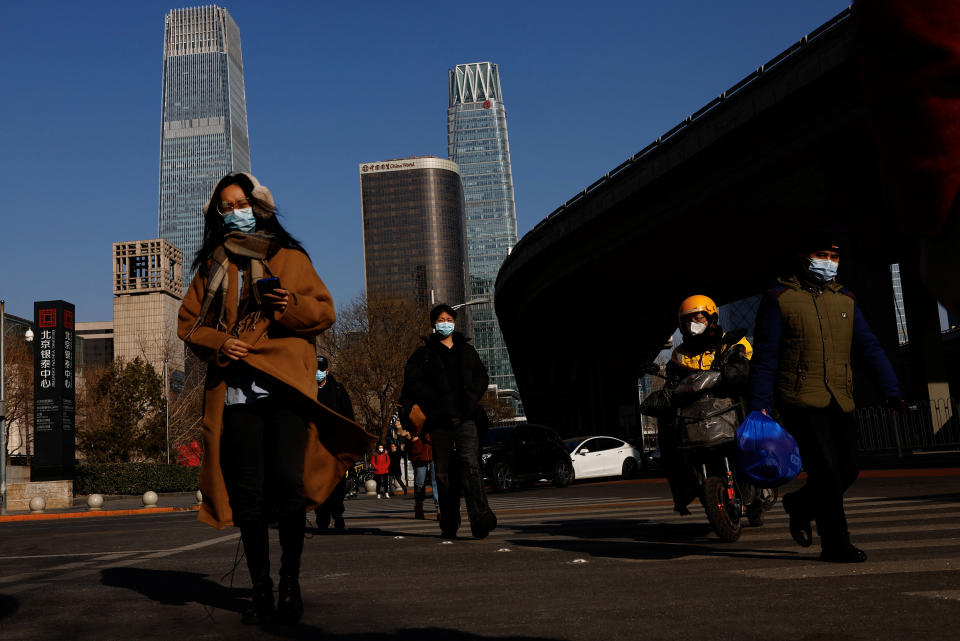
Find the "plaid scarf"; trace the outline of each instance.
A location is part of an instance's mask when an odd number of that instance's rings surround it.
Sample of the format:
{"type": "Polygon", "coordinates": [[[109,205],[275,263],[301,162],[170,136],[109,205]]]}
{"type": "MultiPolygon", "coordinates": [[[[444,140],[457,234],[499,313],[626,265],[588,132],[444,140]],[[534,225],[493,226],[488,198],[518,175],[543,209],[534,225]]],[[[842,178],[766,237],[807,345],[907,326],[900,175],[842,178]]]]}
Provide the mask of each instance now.
{"type": "Polygon", "coordinates": [[[238,320],[230,334],[237,336],[250,327],[254,326],[260,318],[260,302],[259,292],[250,284],[268,275],[274,276],[266,261],[266,257],[274,252],[276,239],[272,234],[261,232],[243,233],[234,231],[226,234],[223,243],[214,249],[211,262],[208,268],[208,279],[200,311],[193,326],[187,335],[188,339],[205,320],[215,299],[219,293],[220,308],[218,312],[216,324],[216,329],[227,329],[224,319],[228,284],[228,266],[232,259],[241,258],[249,259],[248,277],[244,281],[244,291],[252,291],[257,307],[253,312],[246,312],[246,304],[243,310],[238,310],[238,320]]]}

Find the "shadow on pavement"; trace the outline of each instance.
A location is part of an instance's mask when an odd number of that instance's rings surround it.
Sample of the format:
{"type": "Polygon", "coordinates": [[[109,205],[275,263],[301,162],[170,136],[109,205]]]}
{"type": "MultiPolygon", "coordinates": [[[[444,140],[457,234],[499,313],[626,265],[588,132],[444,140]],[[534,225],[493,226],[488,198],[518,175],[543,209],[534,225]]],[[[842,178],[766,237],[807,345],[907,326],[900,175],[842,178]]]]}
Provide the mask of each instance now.
{"type": "Polygon", "coordinates": [[[299,624],[292,626],[271,625],[261,626],[257,631],[281,638],[309,641],[564,641],[556,638],[521,636],[486,636],[443,628],[418,628],[402,629],[392,633],[367,632],[344,634],[330,634],[317,627],[299,624]]]}
{"type": "MultiPolygon", "coordinates": [[[[236,620],[217,623],[225,632],[236,631],[240,638],[271,636],[283,639],[319,641],[563,641],[556,638],[520,636],[503,636],[491,637],[442,628],[418,628],[404,629],[391,633],[366,632],[351,634],[331,634],[318,627],[301,623],[293,625],[271,624],[259,626],[243,626],[239,614],[246,605],[250,590],[226,587],[198,573],[121,567],[107,569],[101,572],[101,584],[109,586],[131,589],[156,602],[167,605],[186,605],[194,603],[237,613],[236,620]]],[[[12,597],[0,595],[0,618],[16,611],[18,604],[12,597]]]]}
{"type": "Polygon", "coordinates": [[[19,610],[19,601],[15,598],[9,595],[0,594],[0,621],[13,615],[19,610]]]}
{"type": "Polygon", "coordinates": [[[808,561],[802,554],[741,547],[749,544],[749,536],[735,543],[723,543],[712,537],[710,525],[703,523],[665,523],[633,519],[627,520],[585,519],[546,522],[534,525],[510,525],[511,529],[526,535],[550,535],[566,537],[562,539],[513,539],[510,544],[522,547],[536,547],[587,554],[594,557],[646,560],[669,560],[693,555],[738,558],[753,558],[808,561]],[[625,538],[633,541],[613,540],[625,538]]]}
{"type": "Polygon", "coordinates": [[[249,595],[249,590],[238,588],[230,588],[208,578],[205,574],[181,571],[156,570],[131,567],[108,568],[101,572],[101,583],[107,586],[131,589],[157,602],[168,605],[184,605],[195,603],[215,608],[241,613],[246,603],[243,597],[249,595]]]}

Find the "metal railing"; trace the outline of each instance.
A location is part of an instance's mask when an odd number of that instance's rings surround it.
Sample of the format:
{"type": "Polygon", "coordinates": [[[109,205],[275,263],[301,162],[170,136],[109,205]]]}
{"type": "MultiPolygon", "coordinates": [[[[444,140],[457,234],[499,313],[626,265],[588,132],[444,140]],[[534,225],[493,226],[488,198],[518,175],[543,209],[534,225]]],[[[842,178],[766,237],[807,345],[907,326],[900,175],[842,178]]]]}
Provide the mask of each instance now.
{"type": "Polygon", "coordinates": [[[960,422],[957,414],[960,404],[957,399],[938,399],[909,403],[906,411],[902,413],[878,406],[862,408],[855,411],[855,417],[858,433],[858,443],[861,453],[895,453],[899,457],[916,452],[940,452],[960,450],[960,422]]]}

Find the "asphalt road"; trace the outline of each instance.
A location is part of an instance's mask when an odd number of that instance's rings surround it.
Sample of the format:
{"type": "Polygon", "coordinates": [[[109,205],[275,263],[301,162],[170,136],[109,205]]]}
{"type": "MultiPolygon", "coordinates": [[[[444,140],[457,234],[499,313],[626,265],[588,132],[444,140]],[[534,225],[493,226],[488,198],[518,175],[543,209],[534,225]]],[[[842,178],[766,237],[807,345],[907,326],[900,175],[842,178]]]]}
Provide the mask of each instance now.
{"type": "MultiPolygon", "coordinates": [[[[682,518],[673,515],[662,481],[577,485],[561,490],[545,486],[490,498],[502,526],[487,539],[443,541],[434,521],[413,521],[411,498],[348,501],[348,532],[307,534],[302,583],[307,610],[300,625],[251,628],[239,623],[239,612],[250,585],[243,563],[231,574],[238,548],[237,530],[217,531],[196,522],[194,514],[182,513],[0,524],[0,639],[175,639],[324,639],[360,641],[467,639],[660,639],[841,641],[960,638],[960,475],[895,478],[862,478],[848,495],[848,513],[855,541],[871,555],[867,563],[853,566],[819,563],[815,551],[794,546],[778,504],[762,528],[749,529],[735,544],[721,544],[712,533],[701,510],[682,518]]],[[[275,530],[272,534],[274,570],[280,562],[275,530]]]]}

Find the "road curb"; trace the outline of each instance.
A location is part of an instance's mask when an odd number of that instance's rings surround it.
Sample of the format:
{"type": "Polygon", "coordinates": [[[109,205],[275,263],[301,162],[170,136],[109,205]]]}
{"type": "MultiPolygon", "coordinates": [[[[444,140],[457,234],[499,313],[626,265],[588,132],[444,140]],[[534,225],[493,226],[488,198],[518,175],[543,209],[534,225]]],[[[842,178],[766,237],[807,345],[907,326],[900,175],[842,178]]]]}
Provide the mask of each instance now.
{"type": "Polygon", "coordinates": [[[198,506],[190,506],[186,507],[166,507],[92,511],[76,512],[67,512],[32,514],[21,514],[0,516],[0,523],[45,520],[55,520],[85,518],[95,518],[121,516],[198,511],[198,506]]]}

